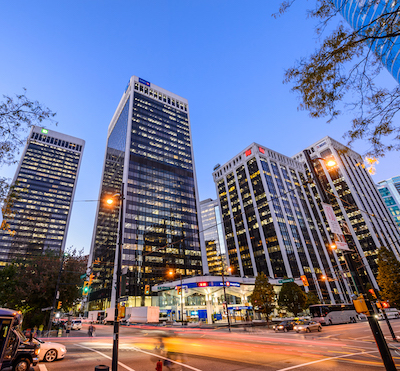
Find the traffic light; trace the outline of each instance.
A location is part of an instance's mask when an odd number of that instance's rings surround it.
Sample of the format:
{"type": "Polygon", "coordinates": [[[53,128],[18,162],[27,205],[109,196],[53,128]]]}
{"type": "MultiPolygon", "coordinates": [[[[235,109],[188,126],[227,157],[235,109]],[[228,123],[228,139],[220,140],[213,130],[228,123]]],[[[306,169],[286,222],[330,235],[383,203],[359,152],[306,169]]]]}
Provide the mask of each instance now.
{"type": "Polygon", "coordinates": [[[85,281],[84,284],[82,292],[83,297],[84,296],[88,295],[89,289],[89,281],[85,281]]]}
{"type": "Polygon", "coordinates": [[[303,283],[303,286],[309,286],[308,280],[306,276],[305,275],[301,275],[300,277],[303,283]]]}
{"type": "Polygon", "coordinates": [[[368,292],[372,295],[373,299],[377,299],[377,297],[374,291],[375,290],[371,288],[371,289],[368,290],[368,292]]]}
{"type": "Polygon", "coordinates": [[[150,295],[150,285],[145,285],[145,295],[150,295]]]}
{"type": "Polygon", "coordinates": [[[89,277],[89,281],[88,285],[90,286],[92,284],[94,277],[94,273],[91,273],[89,277]]]}
{"type": "Polygon", "coordinates": [[[62,301],[58,301],[57,308],[57,309],[61,309],[62,305],[62,301]]]}
{"type": "Polygon", "coordinates": [[[181,287],[177,287],[177,294],[180,295],[181,293],[181,287]]]}

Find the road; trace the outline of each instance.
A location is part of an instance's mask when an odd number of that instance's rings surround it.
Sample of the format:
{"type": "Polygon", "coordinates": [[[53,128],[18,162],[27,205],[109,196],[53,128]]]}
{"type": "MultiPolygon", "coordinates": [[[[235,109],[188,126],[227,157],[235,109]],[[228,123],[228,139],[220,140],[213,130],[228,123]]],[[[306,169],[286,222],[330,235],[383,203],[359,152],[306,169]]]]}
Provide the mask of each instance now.
{"type": "MultiPolygon", "coordinates": [[[[276,333],[270,330],[256,328],[250,332],[234,328],[230,334],[226,329],[158,328],[146,327],[134,328],[121,326],[119,354],[119,370],[138,371],[154,371],[157,359],[172,359],[173,370],[183,370],[206,371],[211,370],[234,371],[265,370],[269,371],[310,370],[329,370],[352,371],[356,369],[369,370],[385,370],[367,322],[323,327],[323,331],[308,334],[286,333],[276,333]],[[162,343],[163,351],[154,350],[162,343]]],[[[51,363],[44,362],[31,369],[37,371],[65,371],[70,370],[93,371],[96,365],[105,364],[111,367],[112,343],[112,326],[96,326],[96,336],[92,338],[87,337],[87,324],[82,330],[72,332],[71,337],[66,338],[50,339],[66,345],[68,352],[65,359],[51,363]]],[[[396,350],[400,345],[391,342],[392,354],[396,364],[400,367],[400,351],[396,350]]],[[[392,320],[391,323],[396,334],[400,335],[400,320],[392,320]]],[[[386,324],[381,321],[381,326],[389,342],[391,339],[386,324]]]]}

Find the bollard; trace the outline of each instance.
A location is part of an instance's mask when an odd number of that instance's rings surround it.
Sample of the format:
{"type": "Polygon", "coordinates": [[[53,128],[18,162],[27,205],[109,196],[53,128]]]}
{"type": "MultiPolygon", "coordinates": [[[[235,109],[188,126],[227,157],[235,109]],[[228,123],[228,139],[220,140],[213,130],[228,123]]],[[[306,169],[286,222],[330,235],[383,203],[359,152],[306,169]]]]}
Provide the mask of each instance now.
{"type": "Polygon", "coordinates": [[[100,365],[96,366],[94,371],[109,371],[109,366],[103,365],[100,365]]]}

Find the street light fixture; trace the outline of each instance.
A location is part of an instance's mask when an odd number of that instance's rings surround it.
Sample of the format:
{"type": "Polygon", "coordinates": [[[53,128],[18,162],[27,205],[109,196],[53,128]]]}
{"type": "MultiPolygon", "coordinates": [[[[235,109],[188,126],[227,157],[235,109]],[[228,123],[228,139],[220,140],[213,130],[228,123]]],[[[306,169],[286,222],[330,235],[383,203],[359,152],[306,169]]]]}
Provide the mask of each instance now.
{"type": "MultiPolygon", "coordinates": [[[[183,293],[182,278],[182,274],[179,272],[175,271],[175,274],[179,274],[180,278],[180,286],[181,304],[181,321],[183,327],[183,319],[184,321],[183,312],[183,293]]],[[[174,275],[174,271],[169,271],[169,275],[173,276],[174,275]]]]}
{"type": "Polygon", "coordinates": [[[112,205],[115,199],[118,199],[120,203],[119,222],[118,247],[116,252],[117,256],[116,276],[115,291],[115,307],[114,318],[113,341],[112,364],[112,371],[118,371],[118,358],[119,336],[119,327],[118,308],[118,304],[120,293],[121,270],[122,256],[123,223],[124,194],[124,182],[121,185],[121,192],[113,195],[109,198],[106,201],[108,205],[112,205]]]}

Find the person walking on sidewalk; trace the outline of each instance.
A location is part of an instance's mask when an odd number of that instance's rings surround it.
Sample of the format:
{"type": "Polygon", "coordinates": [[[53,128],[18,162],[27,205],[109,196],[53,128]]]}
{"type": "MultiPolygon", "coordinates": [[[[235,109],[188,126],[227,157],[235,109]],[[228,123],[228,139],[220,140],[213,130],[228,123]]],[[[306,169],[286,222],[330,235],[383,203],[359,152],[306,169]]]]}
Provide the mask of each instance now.
{"type": "Polygon", "coordinates": [[[159,361],[157,362],[155,370],[158,371],[162,371],[163,365],[162,361],[161,360],[157,360],[159,361]]]}

